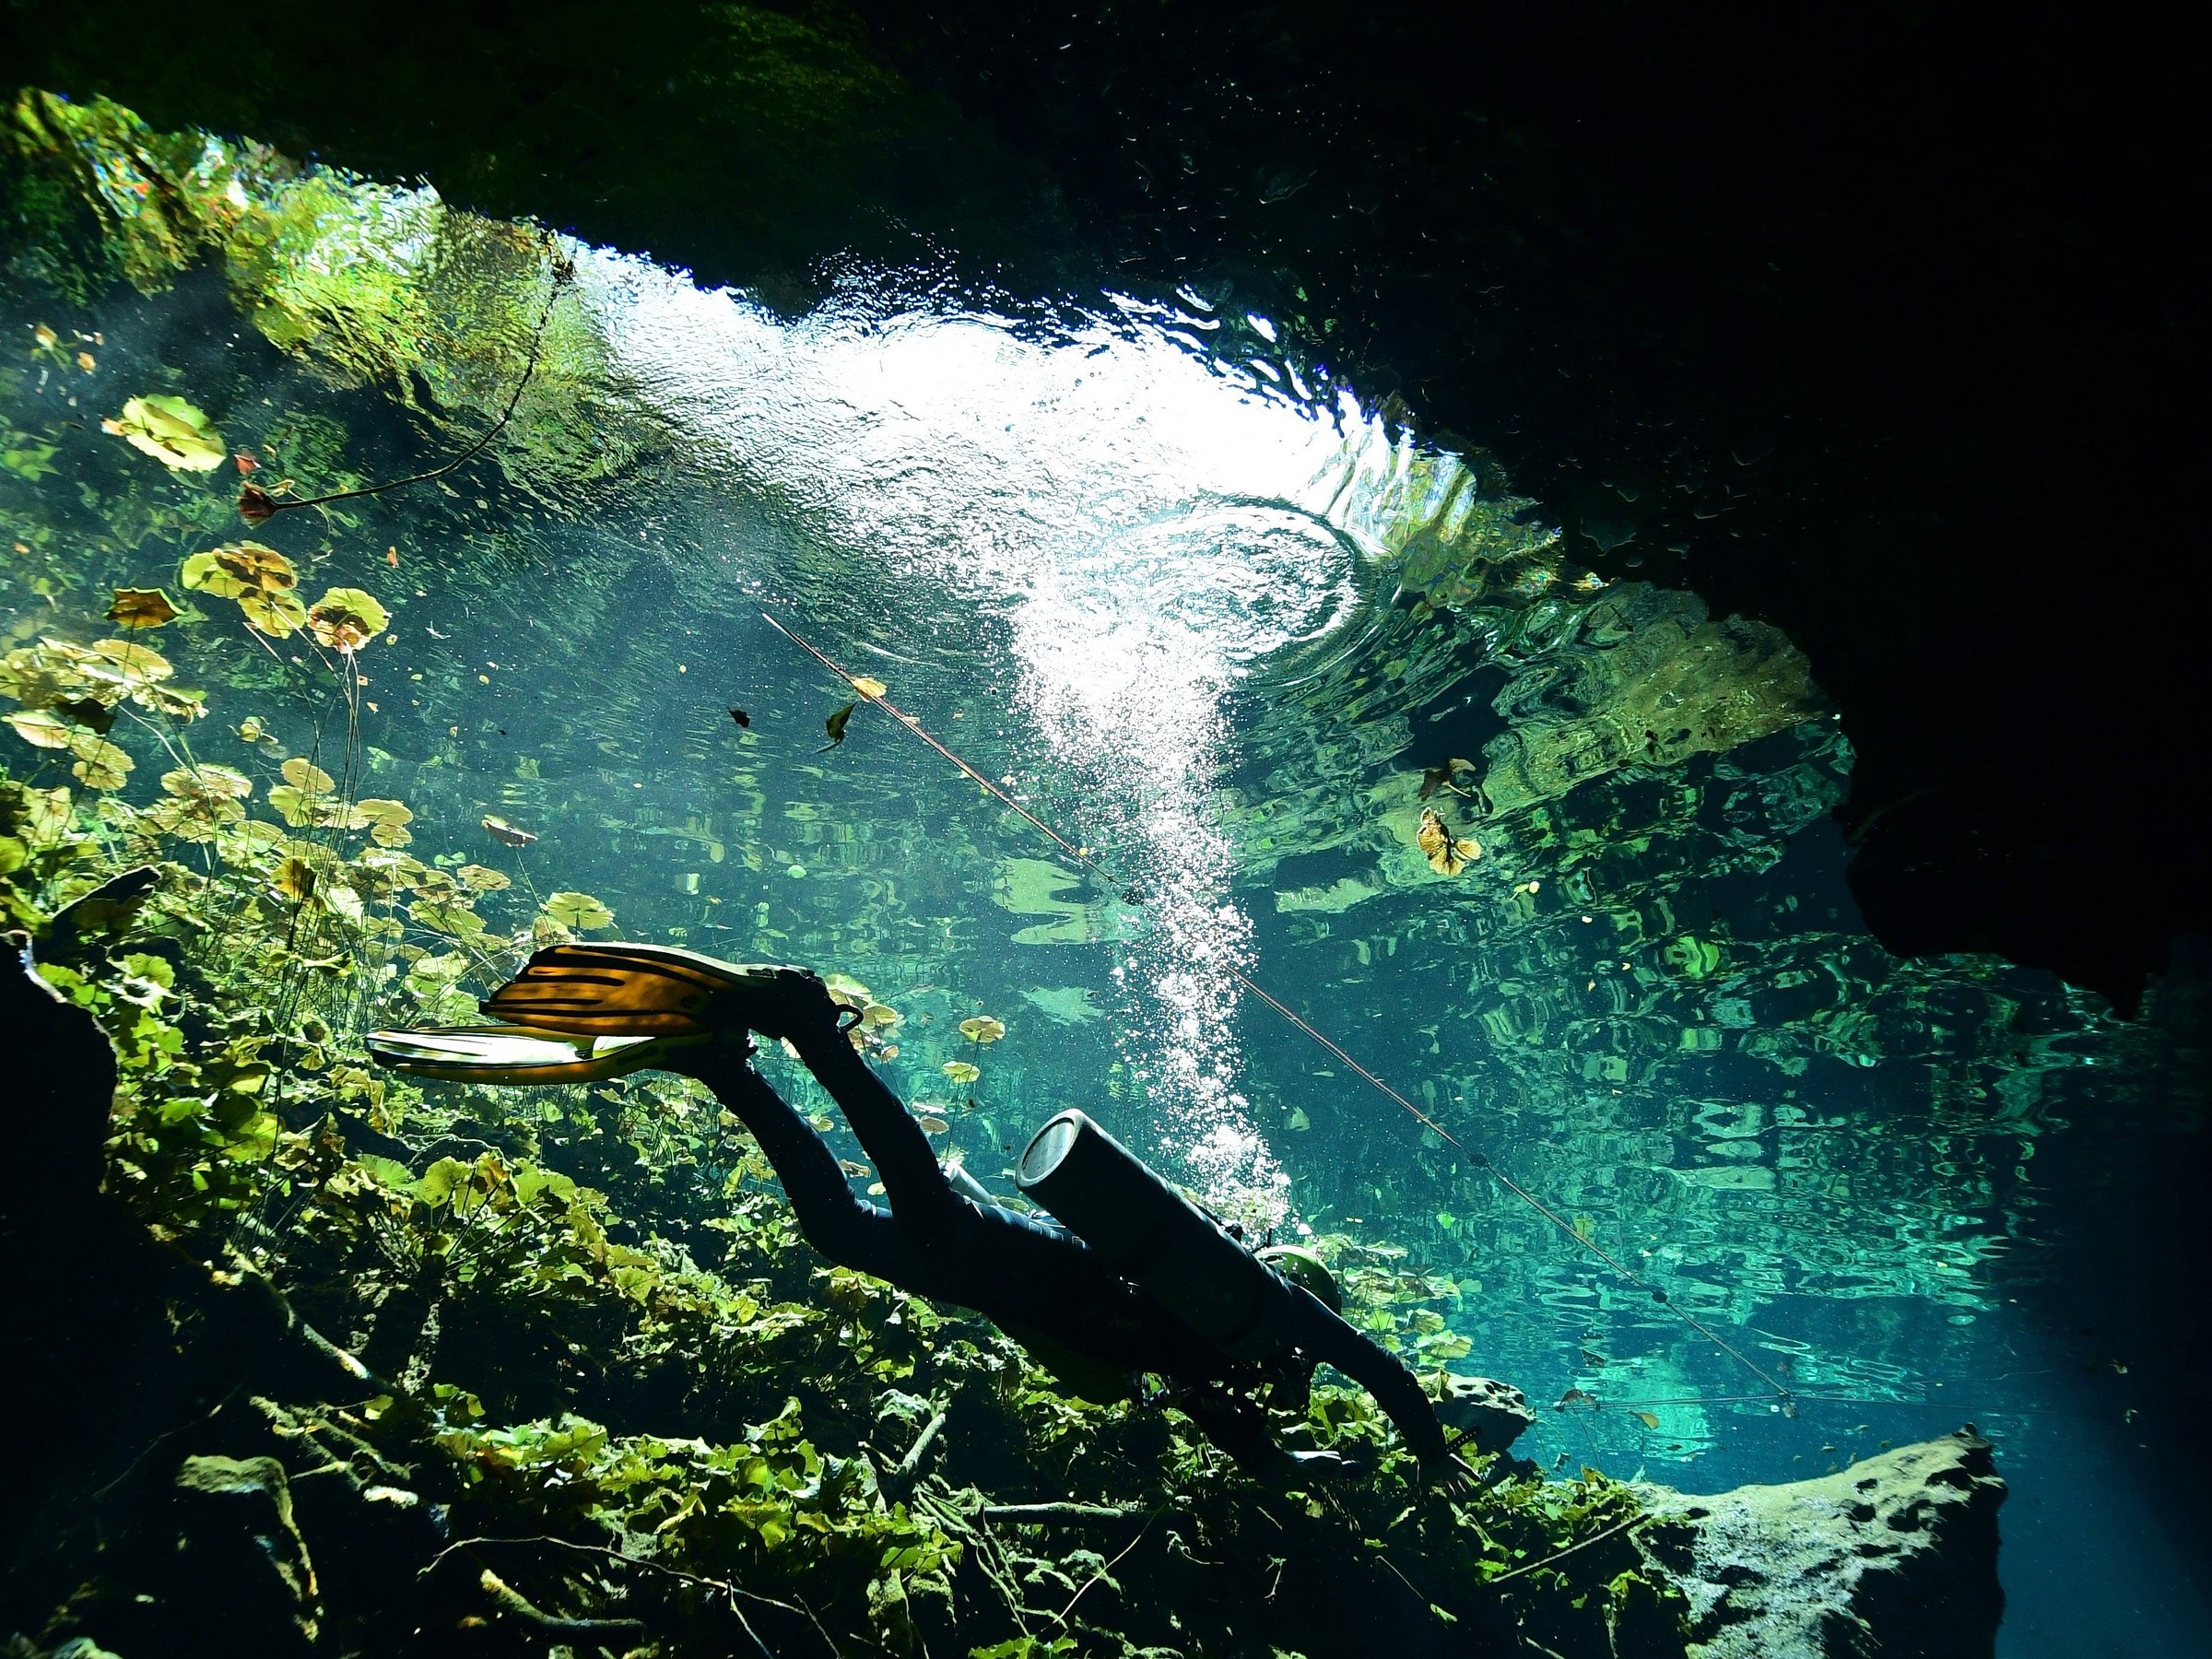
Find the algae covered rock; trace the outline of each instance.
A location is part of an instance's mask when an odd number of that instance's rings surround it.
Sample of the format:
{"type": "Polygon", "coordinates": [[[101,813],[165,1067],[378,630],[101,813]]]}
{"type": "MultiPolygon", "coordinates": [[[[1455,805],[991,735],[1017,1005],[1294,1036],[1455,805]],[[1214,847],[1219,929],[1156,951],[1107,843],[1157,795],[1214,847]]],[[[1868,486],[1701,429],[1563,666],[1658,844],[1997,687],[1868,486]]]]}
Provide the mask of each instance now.
{"type": "Polygon", "coordinates": [[[1889,1451],[1838,1474],[1783,1486],[1750,1486],[1704,1498],[1648,1487],[1637,1488],[1654,1520],[1639,1531],[1646,1560],[1681,1589],[1690,1604],[1690,1659],[1796,1659],[1800,1656],[1918,1655],[1959,1659],[1992,1653],[2005,1600],[1997,1580],[1998,1512],[2007,1488],[1994,1469],[1991,1444],[1970,1425],[1949,1436],[1889,1451]]]}
{"type": "Polygon", "coordinates": [[[1439,1418],[1449,1428],[1465,1434],[1472,1447],[1480,1453],[1504,1453],[1536,1421],[1521,1389],[1488,1377],[1468,1377],[1445,1373],[1431,1394],[1439,1418]]]}

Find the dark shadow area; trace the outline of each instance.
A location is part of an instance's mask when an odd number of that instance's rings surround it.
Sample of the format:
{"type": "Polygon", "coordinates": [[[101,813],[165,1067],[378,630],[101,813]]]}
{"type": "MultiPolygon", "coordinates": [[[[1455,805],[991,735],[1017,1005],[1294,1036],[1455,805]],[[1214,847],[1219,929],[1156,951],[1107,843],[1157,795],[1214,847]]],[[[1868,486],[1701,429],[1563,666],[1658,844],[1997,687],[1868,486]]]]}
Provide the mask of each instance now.
{"type": "Polygon", "coordinates": [[[1714,606],[1775,620],[1809,653],[1861,755],[1844,818],[1859,847],[1852,879],[1871,925],[1899,952],[1993,951],[2099,990],[2131,1012],[2174,928],[2212,926],[2193,793],[2204,681],[2186,589],[2194,540],[2185,505],[2206,269],[2170,182],[2195,171],[2182,53],[2098,7],[2034,7],[1994,22],[1938,6],[1745,17],[1595,3],[1461,15],[1302,4],[1233,8],[862,0],[853,7],[477,6],[314,8],[252,30],[149,5],[70,9],[13,0],[0,46],[19,79],[120,98],[157,123],[238,131],[382,176],[426,176],[451,199],[497,214],[527,214],[802,307],[847,258],[942,259],[1035,292],[1109,279],[1198,290],[1274,314],[1299,346],[1375,395],[1399,389],[1424,425],[1490,450],[1599,569],[1691,586],[1714,606]]]}

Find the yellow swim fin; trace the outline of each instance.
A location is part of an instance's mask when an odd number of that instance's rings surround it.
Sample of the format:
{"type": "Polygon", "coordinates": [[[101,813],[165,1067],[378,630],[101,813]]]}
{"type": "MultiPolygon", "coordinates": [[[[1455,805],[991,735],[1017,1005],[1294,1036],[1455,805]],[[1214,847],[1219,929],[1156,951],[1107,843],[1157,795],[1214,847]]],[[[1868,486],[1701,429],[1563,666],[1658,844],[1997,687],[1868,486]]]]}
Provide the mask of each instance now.
{"type": "Polygon", "coordinates": [[[547,1030],[582,1034],[705,1036],[727,1019],[710,1024],[708,1011],[718,997],[733,1000],[739,1010],[770,991],[785,970],[773,965],[732,964],[680,948],[655,945],[573,943],[553,946],[536,952],[522,973],[480,1004],[485,1013],[500,1019],[547,1030]]]}
{"type": "Polygon", "coordinates": [[[488,1025],[376,1031],[366,1040],[370,1055],[377,1064],[413,1076],[450,1081],[520,1085],[601,1081],[661,1064],[669,1051],[700,1040],[700,1036],[638,1034],[563,1035],[521,1026],[488,1025]]]}

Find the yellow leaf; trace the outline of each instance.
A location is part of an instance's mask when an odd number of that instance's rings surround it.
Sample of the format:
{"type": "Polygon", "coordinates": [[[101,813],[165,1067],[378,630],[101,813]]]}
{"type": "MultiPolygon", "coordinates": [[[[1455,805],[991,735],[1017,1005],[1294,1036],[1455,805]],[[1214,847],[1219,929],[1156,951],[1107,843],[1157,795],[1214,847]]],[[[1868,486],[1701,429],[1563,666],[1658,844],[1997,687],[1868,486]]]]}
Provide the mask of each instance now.
{"type": "Polygon", "coordinates": [[[1005,1037],[1006,1029],[1002,1022],[991,1016],[977,1016],[960,1021],[958,1029],[961,1035],[977,1043],[988,1043],[1005,1037]]]}
{"type": "Polygon", "coordinates": [[[950,1081],[958,1085],[972,1085],[980,1077],[980,1069],[971,1064],[961,1061],[951,1061],[943,1064],[941,1069],[950,1081]]]}
{"type": "Polygon", "coordinates": [[[859,677],[851,678],[853,688],[865,698],[880,698],[887,694],[888,688],[884,683],[870,677],[859,677]]]}
{"type": "Polygon", "coordinates": [[[1471,838],[1455,838],[1435,808],[1425,808],[1422,813],[1416,835],[1417,844],[1431,868],[1440,874],[1456,877],[1469,863],[1481,856],[1480,845],[1471,838]]]}
{"type": "Polygon", "coordinates": [[[182,398],[164,394],[128,398],[119,418],[102,421],[103,429],[124,438],[134,447],[176,470],[212,471],[226,458],[227,449],[205,413],[182,398]]]}
{"type": "Polygon", "coordinates": [[[331,775],[304,759],[296,757],[285,761],[280,770],[286,782],[309,794],[326,792],[334,788],[335,781],[331,775]]]}
{"type": "Polygon", "coordinates": [[[159,627],[175,618],[180,613],[166,593],[159,588],[150,590],[126,587],[115,589],[111,606],[106,613],[107,618],[123,627],[134,629],[159,627]]]}
{"type": "Polygon", "coordinates": [[[70,746],[72,727],[45,711],[21,711],[6,715],[6,720],[24,740],[37,747],[52,749],[65,749],[70,746]]]}

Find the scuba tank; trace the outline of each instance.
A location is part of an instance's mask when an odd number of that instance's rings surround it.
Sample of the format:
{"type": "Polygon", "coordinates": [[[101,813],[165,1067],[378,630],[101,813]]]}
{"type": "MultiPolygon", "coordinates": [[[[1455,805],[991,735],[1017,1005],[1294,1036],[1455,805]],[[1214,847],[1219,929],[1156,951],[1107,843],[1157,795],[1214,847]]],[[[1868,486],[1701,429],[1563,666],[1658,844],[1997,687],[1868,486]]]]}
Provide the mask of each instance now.
{"type": "Polygon", "coordinates": [[[1093,1249],[1112,1270],[1136,1282],[1189,1326],[1234,1359],[1272,1359],[1288,1347],[1295,1292],[1284,1279],[1079,1110],[1068,1110],[1049,1120],[1026,1147],[1016,1171],[1016,1184],[1093,1249]]]}

